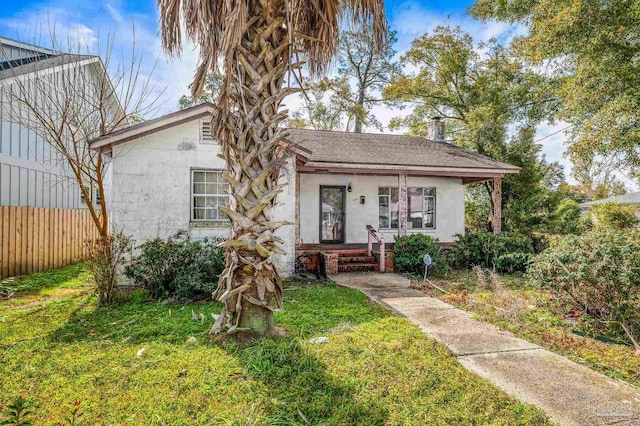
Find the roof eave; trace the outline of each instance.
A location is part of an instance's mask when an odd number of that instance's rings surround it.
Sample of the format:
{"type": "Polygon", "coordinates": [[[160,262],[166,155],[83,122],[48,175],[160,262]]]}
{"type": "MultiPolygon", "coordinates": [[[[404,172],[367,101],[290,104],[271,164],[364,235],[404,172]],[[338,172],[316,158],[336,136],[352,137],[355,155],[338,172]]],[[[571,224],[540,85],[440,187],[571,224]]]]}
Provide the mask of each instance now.
{"type": "Polygon", "coordinates": [[[484,181],[503,176],[507,174],[516,174],[520,172],[520,168],[516,167],[510,168],[481,168],[459,167],[431,166],[401,165],[368,164],[362,163],[337,163],[310,161],[299,167],[299,171],[305,173],[323,173],[368,174],[404,174],[418,176],[437,176],[462,178],[465,183],[471,183],[484,181]]]}
{"type": "Polygon", "coordinates": [[[310,158],[313,152],[299,145],[290,142],[286,140],[281,142],[281,145],[285,147],[298,158],[306,163],[310,158]]]}
{"type": "Polygon", "coordinates": [[[89,145],[91,149],[98,150],[104,153],[111,151],[112,147],[135,139],[165,130],[168,128],[208,116],[213,112],[213,105],[209,104],[202,104],[190,109],[176,112],[163,117],[126,128],[117,131],[100,137],[90,141],[89,145]]]}

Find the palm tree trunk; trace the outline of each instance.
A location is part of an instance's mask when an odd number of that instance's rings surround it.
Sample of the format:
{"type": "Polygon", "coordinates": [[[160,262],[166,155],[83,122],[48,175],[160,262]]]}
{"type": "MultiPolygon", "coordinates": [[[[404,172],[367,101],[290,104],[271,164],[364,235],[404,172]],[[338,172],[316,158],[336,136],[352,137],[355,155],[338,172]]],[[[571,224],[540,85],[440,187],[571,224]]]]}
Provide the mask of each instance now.
{"type": "Polygon", "coordinates": [[[272,311],[282,308],[282,282],[271,256],[275,253],[284,253],[274,232],[286,223],[274,222],[272,216],[277,197],[284,185],[278,184],[282,167],[286,161],[287,152],[283,144],[287,131],[279,126],[288,114],[278,110],[284,97],[296,91],[288,88],[282,89],[286,71],[299,66],[290,64],[290,46],[284,27],[287,15],[284,1],[266,2],[252,1],[247,3],[249,22],[240,45],[233,50],[233,58],[227,58],[225,82],[216,111],[212,119],[212,127],[222,145],[227,163],[226,180],[229,184],[232,197],[230,209],[222,209],[231,219],[233,235],[226,243],[226,267],[221,275],[214,297],[226,305],[210,332],[217,333],[226,329],[228,333],[249,332],[259,335],[270,334],[273,330],[272,311]]]}

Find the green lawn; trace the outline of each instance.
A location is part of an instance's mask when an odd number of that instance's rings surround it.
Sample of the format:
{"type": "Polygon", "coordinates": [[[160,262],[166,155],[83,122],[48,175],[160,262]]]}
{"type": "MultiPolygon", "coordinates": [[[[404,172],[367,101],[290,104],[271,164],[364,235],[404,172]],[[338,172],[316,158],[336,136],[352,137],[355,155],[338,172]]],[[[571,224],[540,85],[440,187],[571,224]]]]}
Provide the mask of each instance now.
{"type": "Polygon", "coordinates": [[[207,333],[213,321],[210,313],[219,311],[217,304],[169,305],[147,300],[142,292],[133,293],[127,302],[111,309],[96,308],[86,272],[78,265],[25,278],[16,284],[25,290],[0,303],[0,411],[21,394],[36,403],[33,424],[61,424],[69,411],[67,405],[80,399],[85,424],[196,425],[411,425],[548,425],[545,415],[536,408],[519,403],[485,381],[463,369],[446,349],[424,336],[415,326],[370,303],[362,293],[330,284],[315,285],[290,283],[286,292],[285,312],[277,315],[277,324],[286,328],[292,336],[243,344],[211,339],[207,333]],[[329,336],[328,344],[308,343],[313,336],[329,336]],[[205,315],[204,324],[191,320],[191,310],[205,315]]]}

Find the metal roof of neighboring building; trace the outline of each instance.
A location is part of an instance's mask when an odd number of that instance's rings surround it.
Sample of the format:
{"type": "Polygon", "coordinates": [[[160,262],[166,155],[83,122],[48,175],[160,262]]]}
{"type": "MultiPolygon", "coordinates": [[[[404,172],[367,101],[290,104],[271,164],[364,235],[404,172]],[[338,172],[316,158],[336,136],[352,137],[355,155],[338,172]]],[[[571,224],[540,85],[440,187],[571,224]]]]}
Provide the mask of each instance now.
{"type": "Polygon", "coordinates": [[[580,206],[585,207],[589,207],[600,204],[607,203],[633,204],[640,204],[640,192],[635,192],[611,197],[603,199],[587,202],[580,204],[580,206]]]}
{"type": "Polygon", "coordinates": [[[0,36],[0,48],[2,44],[11,48],[16,48],[26,52],[42,53],[54,56],[60,55],[62,52],[56,50],[17,40],[4,36],[0,36]]]}
{"type": "Polygon", "coordinates": [[[82,61],[88,59],[100,59],[96,56],[90,55],[63,54],[62,55],[41,59],[39,58],[33,61],[24,60],[20,63],[13,64],[7,69],[0,71],[0,80],[39,71],[50,68],[69,64],[82,61]]]}

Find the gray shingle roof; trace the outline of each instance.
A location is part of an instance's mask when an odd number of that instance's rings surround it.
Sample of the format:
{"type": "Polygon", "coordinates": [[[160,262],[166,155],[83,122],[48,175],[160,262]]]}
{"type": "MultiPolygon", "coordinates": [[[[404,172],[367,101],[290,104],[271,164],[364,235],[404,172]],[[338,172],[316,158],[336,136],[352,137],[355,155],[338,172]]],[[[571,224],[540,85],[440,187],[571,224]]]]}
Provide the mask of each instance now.
{"type": "Polygon", "coordinates": [[[581,204],[581,206],[587,207],[609,202],[624,204],[640,204],[640,192],[631,193],[610,197],[609,198],[592,201],[581,204]]]}
{"type": "Polygon", "coordinates": [[[12,68],[0,71],[0,80],[30,73],[42,70],[49,68],[81,61],[86,59],[97,58],[97,56],[88,55],[66,54],[62,54],[62,55],[36,61],[22,65],[12,67],[12,68]]]}
{"type": "MultiPolygon", "coordinates": [[[[517,173],[520,169],[515,166],[497,161],[493,159],[455,146],[449,143],[432,141],[423,137],[385,134],[355,133],[298,129],[289,129],[289,142],[309,153],[308,161],[318,163],[364,164],[371,165],[434,167],[499,170],[503,173],[517,173]]],[[[181,118],[199,109],[210,111],[213,105],[205,103],[166,115],[161,117],[119,130],[92,141],[91,146],[96,148],[112,144],[125,142],[132,139],[131,132],[153,127],[157,123],[167,121],[166,127],[158,127],[155,132],[179,123],[181,118]]],[[[193,120],[199,116],[191,114],[193,120]]]]}
{"type": "Polygon", "coordinates": [[[518,167],[497,161],[493,159],[455,146],[445,142],[436,142],[422,137],[414,136],[383,134],[357,133],[295,129],[290,129],[289,141],[312,152],[308,161],[334,163],[396,165],[403,166],[422,166],[499,169],[517,171],[518,167]]]}

